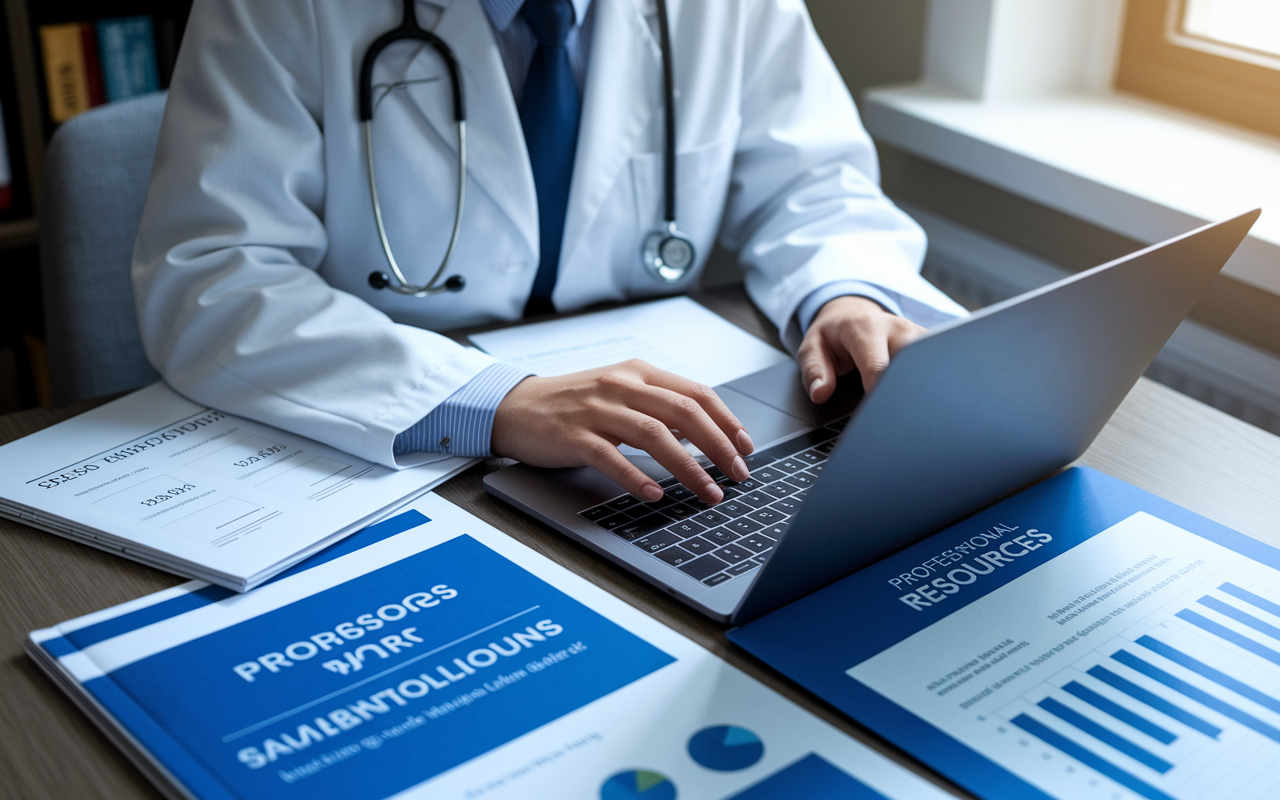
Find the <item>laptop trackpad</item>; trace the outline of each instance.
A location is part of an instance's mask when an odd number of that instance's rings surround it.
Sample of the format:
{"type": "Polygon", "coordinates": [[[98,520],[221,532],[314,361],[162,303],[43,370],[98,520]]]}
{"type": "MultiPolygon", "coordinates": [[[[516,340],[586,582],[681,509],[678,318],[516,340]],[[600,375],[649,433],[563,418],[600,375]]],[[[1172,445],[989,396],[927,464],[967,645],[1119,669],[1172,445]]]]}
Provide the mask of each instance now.
{"type": "MultiPolygon", "coordinates": [[[[725,389],[734,390],[804,422],[805,428],[819,427],[852,413],[862,398],[863,392],[858,374],[854,372],[839,379],[835,393],[827,402],[819,405],[810,400],[800,380],[798,365],[793,361],[787,361],[716,387],[717,392],[726,397],[725,389]]],[[[762,441],[748,424],[748,430],[758,443],[762,441]]]]}

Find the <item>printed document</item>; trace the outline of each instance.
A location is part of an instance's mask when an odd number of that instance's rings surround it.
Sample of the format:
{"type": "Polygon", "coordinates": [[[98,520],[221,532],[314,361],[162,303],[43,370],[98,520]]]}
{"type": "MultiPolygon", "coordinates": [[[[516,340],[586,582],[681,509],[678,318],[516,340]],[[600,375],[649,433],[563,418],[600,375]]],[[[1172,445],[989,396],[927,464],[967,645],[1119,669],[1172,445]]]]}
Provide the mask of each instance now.
{"type": "Polygon", "coordinates": [[[1280,796],[1280,551],[1092,470],[1072,469],[730,636],[979,796],[993,798],[1050,797],[1065,800],[1266,800],[1280,796]],[[854,627],[868,629],[862,643],[823,648],[817,643],[849,640],[854,627]],[[815,644],[784,654],[781,650],[807,637],[815,644]],[[827,621],[848,619],[848,631],[827,621]]]}
{"type": "Polygon", "coordinates": [[[772,800],[817,797],[941,800],[945,793],[828,725],[677,633],[433,494],[403,513],[368,528],[251,594],[234,596],[197,582],[31,634],[27,650],[81,705],[94,711],[110,735],[171,796],[289,800],[467,799],[772,800]]]}
{"type": "Polygon", "coordinates": [[[308,439],[193,403],[161,382],[0,448],[0,514],[171,571],[242,591],[390,512],[473,462],[469,459],[445,458],[400,472],[373,464],[308,439]]]}
{"type": "Polygon", "coordinates": [[[611,310],[473,335],[469,339],[482,350],[510,364],[526,368],[542,376],[554,376],[611,365],[635,358],[711,387],[748,375],[786,360],[790,357],[687,297],[682,296],[611,310]]]}

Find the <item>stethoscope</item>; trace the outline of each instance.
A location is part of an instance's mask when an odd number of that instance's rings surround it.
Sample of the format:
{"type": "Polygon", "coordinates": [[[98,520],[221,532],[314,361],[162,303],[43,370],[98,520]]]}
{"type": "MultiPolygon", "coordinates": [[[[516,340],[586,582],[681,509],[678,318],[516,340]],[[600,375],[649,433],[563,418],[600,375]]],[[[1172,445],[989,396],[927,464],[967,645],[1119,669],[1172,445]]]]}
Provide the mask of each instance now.
{"type": "MultiPolygon", "coordinates": [[[[453,256],[460,232],[465,201],[466,169],[466,120],[464,96],[457,59],[445,41],[418,25],[413,0],[403,0],[403,15],[399,26],[383,34],[371,44],[362,61],[358,112],[363,134],[368,183],[379,240],[396,282],[384,272],[372,272],[367,279],[371,287],[417,297],[460,291],[465,287],[465,279],[455,274],[440,282],[453,256]],[[376,59],[387,46],[406,39],[420,40],[434,48],[446,65],[451,86],[458,142],[456,208],[450,240],[441,263],[427,284],[418,287],[408,281],[393,254],[385,228],[375,176],[372,123],[376,103],[374,98],[373,69],[376,59]]],[[[646,270],[663,283],[676,283],[686,276],[694,264],[696,251],[690,239],[678,230],[676,222],[676,140],[674,86],[666,2],[657,0],[660,45],[663,63],[663,84],[665,111],[664,162],[664,225],[646,236],[641,247],[641,257],[646,270]]]]}

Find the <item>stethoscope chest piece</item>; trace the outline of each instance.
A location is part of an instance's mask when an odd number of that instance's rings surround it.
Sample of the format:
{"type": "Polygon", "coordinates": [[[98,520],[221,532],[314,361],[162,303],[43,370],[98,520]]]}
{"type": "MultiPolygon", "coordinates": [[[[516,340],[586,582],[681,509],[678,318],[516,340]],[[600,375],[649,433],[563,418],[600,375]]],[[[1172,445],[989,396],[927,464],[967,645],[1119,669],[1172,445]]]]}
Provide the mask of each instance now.
{"type": "Polygon", "coordinates": [[[645,238],[642,250],[642,256],[645,267],[653,275],[665,283],[676,283],[683,279],[692,268],[696,257],[696,249],[690,240],[676,229],[674,222],[670,222],[664,230],[655,230],[645,238]]]}

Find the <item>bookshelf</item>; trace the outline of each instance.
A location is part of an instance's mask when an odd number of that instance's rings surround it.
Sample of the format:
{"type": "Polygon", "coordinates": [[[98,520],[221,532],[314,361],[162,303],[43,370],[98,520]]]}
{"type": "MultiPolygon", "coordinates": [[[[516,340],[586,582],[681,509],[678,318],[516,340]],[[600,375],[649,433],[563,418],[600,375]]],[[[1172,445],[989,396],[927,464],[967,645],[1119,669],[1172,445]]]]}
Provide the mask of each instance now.
{"type": "MultiPolygon", "coordinates": [[[[193,0],[0,0],[0,113],[10,181],[8,208],[0,207],[0,278],[6,290],[0,292],[0,412],[22,407],[46,403],[48,396],[43,341],[43,315],[40,295],[38,237],[41,186],[45,148],[58,125],[51,107],[45,46],[51,43],[48,26],[63,26],[64,43],[68,25],[80,23],[83,36],[82,64],[99,87],[92,101],[108,101],[110,92],[166,89],[193,0]],[[140,42],[150,43],[153,64],[146,73],[147,82],[121,83],[122,46],[142,46],[140,42]]],[[[0,187],[0,206],[4,206],[5,191],[0,187]]]]}

